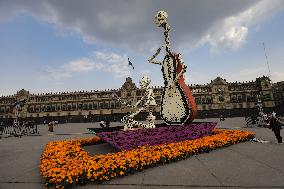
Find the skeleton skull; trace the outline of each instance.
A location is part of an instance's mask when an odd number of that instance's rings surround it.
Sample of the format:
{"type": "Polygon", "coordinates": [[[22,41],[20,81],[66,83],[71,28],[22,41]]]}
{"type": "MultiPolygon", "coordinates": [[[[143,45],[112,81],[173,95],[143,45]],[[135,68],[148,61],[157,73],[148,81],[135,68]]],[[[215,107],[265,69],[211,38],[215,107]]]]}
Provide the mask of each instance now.
{"type": "Polygon", "coordinates": [[[156,15],[155,16],[155,23],[156,23],[158,27],[162,27],[166,25],[168,16],[167,12],[163,11],[158,11],[156,15]]]}

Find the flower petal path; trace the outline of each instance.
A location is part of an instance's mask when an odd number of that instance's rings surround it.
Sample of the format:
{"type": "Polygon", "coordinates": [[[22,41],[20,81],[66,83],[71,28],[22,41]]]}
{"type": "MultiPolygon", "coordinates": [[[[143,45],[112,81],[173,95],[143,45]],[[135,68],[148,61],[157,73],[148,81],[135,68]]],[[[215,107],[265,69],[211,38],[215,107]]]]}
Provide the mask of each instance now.
{"type": "Polygon", "coordinates": [[[92,181],[101,182],[115,177],[129,174],[148,168],[178,160],[184,159],[192,155],[203,152],[208,152],[215,149],[231,145],[251,139],[254,137],[254,133],[244,131],[215,129],[212,135],[192,140],[187,140],[179,142],[152,146],[145,145],[131,150],[124,150],[120,152],[94,156],[90,156],[81,146],[86,145],[93,145],[103,142],[99,137],[95,137],[84,139],[64,141],[57,141],[48,143],[41,157],[41,173],[48,187],[53,185],[57,188],[65,188],[79,184],[84,184],[88,181],[92,181]]]}

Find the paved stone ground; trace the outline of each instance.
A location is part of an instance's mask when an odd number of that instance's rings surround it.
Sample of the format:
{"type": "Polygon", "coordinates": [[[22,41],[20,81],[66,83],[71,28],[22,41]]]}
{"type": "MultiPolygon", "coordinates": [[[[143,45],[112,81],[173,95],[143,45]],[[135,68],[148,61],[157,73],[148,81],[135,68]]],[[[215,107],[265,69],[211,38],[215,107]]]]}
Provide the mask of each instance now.
{"type": "MultiPolygon", "coordinates": [[[[218,128],[224,128],[246,130],[255,132],[257,138],[262,140],[271,141],[270,143],[245,142],[206,153],[197,155],[187,159],[162,166],[148,169],[125,177],[117,178],[99,185],[88,183],[84,186],[78,186],[78,188],[87,189],[93,188],[104,189],[134,189],[139,188],[148,189],[167,189],[178,188],[176,189],[193,188],[284,188],[284,144],[277,144],[273,132],[265,128],[244,128],[245,123],[243,118],[230,118],[221,123],[217,119],[195,120],[198,121],[218,121],[218,128]]],[[[50,141],[60,140],[74,138],[81,138],[93,136],[85,129],[89,127],[99,127],[97,123],[86,123],[82,124],[63,124],[56,127],[53,134],[48,133],[47,126],[39,125],[40,136],[25,136],[21,138],[16,138],[12,137],[0,139],[0,189],[37,189],[44,188],[44,183],[40,174],[40,156],[46,144],[50,141]]],[[[112,152],[114,149],[106,143],[92,148],[86,149],[93,153],[103,153],[112,152]]],[[[283,129],[280,134],[284,137],[283,129]]],[[[120,123],[111,123],[112,126],[120,123]]]]}

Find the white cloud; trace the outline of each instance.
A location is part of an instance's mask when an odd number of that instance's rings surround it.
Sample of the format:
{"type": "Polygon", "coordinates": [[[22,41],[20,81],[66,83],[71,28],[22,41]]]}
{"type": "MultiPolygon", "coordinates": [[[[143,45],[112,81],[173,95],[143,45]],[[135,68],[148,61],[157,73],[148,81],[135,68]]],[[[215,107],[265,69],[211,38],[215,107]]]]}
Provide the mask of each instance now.
{"type": "MultiPolygon", "coordinates": [[[[49,78],[55,79],[59,79],[69,77],[71,77],[71,74],[68,72],[61,69],[63,68],[57,68],[47,67],[49,68],[45,69],[46,76],[49,78]]],[[[43,78],[43,76],[39,76],[42,78],[43,78]]]]}
{"type": "Polygon", "coordinates": [[[284,0],[261,0],[231,1],[226,0],[204,1],[194,1],[182,0],[175,2],[171,0],[143,1],[135,0],[131,1],[127,1],[127,7],[125,0],[83,1],[85,2],[71,0],[49,1],[25,0],[27,1],[16,0],[12,1],[8,0],[2,0],[0,3],[0,20],[6,19],[22,13],[30,14],[40,21],[44,21],[52,24],[60,30],[58,33],[73,31],[81,36],[84,42],[110,45],[114,47],[126,47],[138,51],[148,51],[153,50],[153,47],[161,46],[163,37],[161,28],[158,29],[153,22],[154,15],[157,10],[162,9],[167,10],[169,14],[169,22],[173,29],[171,35],[171,40],[173,48],[178,47],[182,49],[191,49],[198,46],[208,44],[211,46],[213,51],[223,48],[233,50],[240,48],[245,43],[251,29],[278,11],[284,8],[284,0]]]}
{"type": "Polygon", "coordinates": [[[91,56],[87,57],[85,57],[70,61],[70,62],[62,65],[56,68],[52,67],[48,67],[45,71],[48,76],[54,79],[59,79],[69,77],[71,77],[75,74],[98,71],[107,73],[114,77],[123,77],[130,76],[130,74],[127,57],[126,55],[121,55],[113,52],[107,51],[95,51],[91,56]]]}
{"type": "Polygon", "coordinates": [[[78,59],[70,62],[70,63],[63,65],[63,69],[69,72],[88,72],[94,70],[95,66],[95,64],[91,59],[87,58],[80,58],[82,59],[78,59]]]}
{"type": "Polygon", "coordinates": [[[265,20],[269,18],[278,11],[283,10],[284,8],[284,0],[261,0],[263,1],[258,1],[252,6],[236,14],[225,17],[211,26],[204,34],[200,39],[196,41],[195,46],[201,46],[207,43],[211,45],[211,52],[216,52],[222,49],[237,50],[245,44],[249,31],[252,26],[257,28],[260,23],[265,20]]]}

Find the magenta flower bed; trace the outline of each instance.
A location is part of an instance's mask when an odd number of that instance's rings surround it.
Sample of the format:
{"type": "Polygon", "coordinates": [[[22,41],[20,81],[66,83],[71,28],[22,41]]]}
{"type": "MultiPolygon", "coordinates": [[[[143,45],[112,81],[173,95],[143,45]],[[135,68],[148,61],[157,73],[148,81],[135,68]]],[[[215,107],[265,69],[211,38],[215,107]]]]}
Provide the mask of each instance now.
{"type": "Polygon", "coordinates": [[[139,146],[148,145],[152,146],[155,145],[164,144],[199,138],[209,135],[211,135],[217,123],[213,122],[204,122],[200,123],[193,123],[181,125],[175,125],[160,127],[153,129],[142,129],[126,131],[103,132],[97,133],[98,136],[113,146],[119,149],[124,150],[129,150],[135,148],[139,146]]]}

